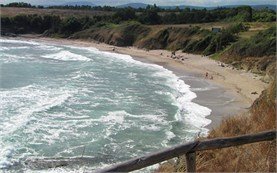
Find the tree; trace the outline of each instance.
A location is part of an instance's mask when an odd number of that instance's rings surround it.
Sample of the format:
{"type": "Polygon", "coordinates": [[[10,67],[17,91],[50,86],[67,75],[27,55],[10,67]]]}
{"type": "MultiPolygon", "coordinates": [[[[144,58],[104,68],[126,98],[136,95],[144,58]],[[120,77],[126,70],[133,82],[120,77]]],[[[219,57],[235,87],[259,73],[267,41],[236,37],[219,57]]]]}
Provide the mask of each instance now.
{"type": "Polygon", "coordinates": [[[69,35],[81,30],[82,29],[82,25],[76,17],[69,17],[69,18],[62,22],[62,27],[61,25],[60,33],[61,33],[66,36],[70,36],[69,35]]]}
{"type": "Polygon", "coordinates": [[[162,23],[167,24],[177,24],[178,23],[177,16],[175,12],[170,12],[172,13],[167,14],[162,17],[162,23]]]}
{"type": "Polygon", "coordinates": [[[155,9],[149,8],[151,9],[147,9],[139,16],[139,20],[141,23],[148,24],[160,24],[161,22],[161,17],[160,17],[155,9]]]}
{"type": "Polygon", "coordinates": [[[134,9],[129,7],[130,8],[127,8],[119,9],[113,16],[114,21],[117,23],[121,21],[125,21],[132,20],[136,18],[136,14],[134,9]]]}

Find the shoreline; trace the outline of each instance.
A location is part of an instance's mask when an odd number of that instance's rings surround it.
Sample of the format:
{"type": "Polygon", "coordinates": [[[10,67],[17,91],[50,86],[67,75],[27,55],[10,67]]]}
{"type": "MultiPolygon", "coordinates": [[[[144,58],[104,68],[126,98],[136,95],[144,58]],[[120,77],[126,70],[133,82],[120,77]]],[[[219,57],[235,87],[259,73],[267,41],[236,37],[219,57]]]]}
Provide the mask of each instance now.
{"type": "Polygon", "coordinates": [[[105,51],[130,55],[136,60],[147,63],[157,64],[171,71],[175,74],[187,84],[191,86],[191,91],[196,93],[197,98],[193,99],[193,102],[209,108],[213,112],[205,118],[211,119],[211,124],[205,127],[210,130],[220,125],[221,121],[231,116],[239,114],[247,111],[247,109],[261,93],[266,87],[268,85],[260,81],[258,77],[251,73],[240,70],[233,69],[227,66],[223,67],[220,66],[219,62],[203,56],[183,53],[179,51],[175,53],[179,56],[182,56],[183,61],[170,59],[171,52],[164,50],[153,50],[147,51],[133,47],[118,47],[102,43],[97,43],[86,40],[67,39],[40,37],[36,35],[23,35],[19,37],[19,39],[29,39],[39,41],[69,45],[74,45],[88,47],[93,47],[98,49],[101,51],[105,51]],[[206,71],[213,76],[213,80],[204,78],[206,71]],[[257,92],[258,94],[254,95],[250,92],[257,92]],[[112,51],[114,47],[116,51],[112,51]],[[206,90],[202,88],[207,88],[206,90]]]}

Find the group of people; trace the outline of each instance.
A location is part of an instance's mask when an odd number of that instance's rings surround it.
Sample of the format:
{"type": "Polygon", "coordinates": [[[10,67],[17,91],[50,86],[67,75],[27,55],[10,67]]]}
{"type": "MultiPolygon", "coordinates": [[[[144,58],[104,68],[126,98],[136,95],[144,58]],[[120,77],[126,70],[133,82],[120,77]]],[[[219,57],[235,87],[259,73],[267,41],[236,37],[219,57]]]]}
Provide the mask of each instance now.
{"type": "Polygon", "coordinates": [[[206,72],[205,77],[205,79],[209,79],[213,80],[213,75],[210,75],[210,77],[208,72],[206,72]]]}
{"type": "MultiPolygon", "coordinates": [[[[170,57],[173,59],[178,59],[184,61],[185,59],[185,57],[184,59],[182,55],[177,56],[175,51],[174,51],[172,52],[170,57]]],[[[187,59],[187,58],[186,57],[186,59],[187,59]]]]}

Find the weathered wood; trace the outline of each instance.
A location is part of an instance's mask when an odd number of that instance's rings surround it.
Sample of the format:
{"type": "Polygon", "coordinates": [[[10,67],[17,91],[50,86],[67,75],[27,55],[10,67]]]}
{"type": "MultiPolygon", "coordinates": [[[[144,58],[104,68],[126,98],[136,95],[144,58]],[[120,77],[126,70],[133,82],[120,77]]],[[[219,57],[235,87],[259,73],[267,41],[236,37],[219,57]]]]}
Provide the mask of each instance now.
{"type": "Polygon", "coordinates": [[[190,152],[194,152],[198,151],[216,149],[230,147],[240,145],[258,142],[264,141],[268,141],[276,139],[276,131],[275,130],[271,131],[268,131],[255,134],[251,134],[234,137],[222,138],[209,139],[201,141],[190,142],[185,144],[178,145],[171,148],[166,149],[162,151],[139,157],[117,164],[110,167],[94,171],[97,172],[128,172],[136,170],[168,160],[185,154],[190,152]]]}
{"type": "Polygon", "coordinates": [[[272,131],[260,132],[260,133],[244,135],[239,136],[235,137],[222,138],[218,138],[207,140],[201,141],[198,145],[193,151],[197,151],[208,150],[224,148],[241,145],[264,141],[268,141],[276,139],[276,131],[274,130],[272,131]]]}
{"type": "Polygon", "coordinates": [[[186,153],[186,166],[187,172],[196,172],[196,153],[194,152],[190,153],[186,153]]]}
{"type": "Polygon", "coordinates": [[[141,157],[136,158],[119,164],[102,170],[96,170],[96,172],[128,172],[140,169],[154,164],[159,163],[163,161],[171,159],[178,156],[183,155],[195,147],[198,143],[196,142],[189,142],[191,143],[187,143],[185,149],[181,146],[178,146],[167,149],[162,152],[163,153],[159,152],[153,153],[149,155],[141,157]]]}

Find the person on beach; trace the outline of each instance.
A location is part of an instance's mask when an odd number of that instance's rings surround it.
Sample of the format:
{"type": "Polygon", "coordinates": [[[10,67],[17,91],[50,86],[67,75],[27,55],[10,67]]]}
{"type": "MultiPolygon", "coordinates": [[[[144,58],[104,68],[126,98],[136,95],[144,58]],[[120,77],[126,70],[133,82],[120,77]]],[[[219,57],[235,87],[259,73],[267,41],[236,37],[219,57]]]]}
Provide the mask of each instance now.
{"type": "Polygon", "coordinates": [[[208,72],[206,72],[205,77],[207,80],[208,76],[208,72]]]}

